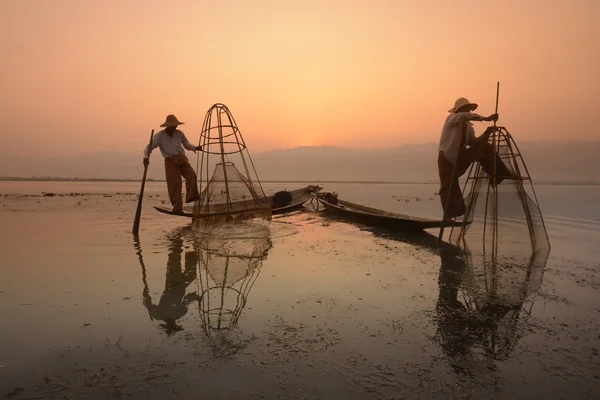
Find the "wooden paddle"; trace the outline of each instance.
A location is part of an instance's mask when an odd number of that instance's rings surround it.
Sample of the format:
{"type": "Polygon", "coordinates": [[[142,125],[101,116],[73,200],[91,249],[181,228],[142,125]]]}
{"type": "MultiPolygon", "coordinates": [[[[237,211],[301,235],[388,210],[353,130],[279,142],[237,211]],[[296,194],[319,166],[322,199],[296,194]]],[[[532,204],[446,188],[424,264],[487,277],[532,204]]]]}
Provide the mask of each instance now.
{"type": "MultiPolygon", "coordinates": [[[[144,191],[146,178],[147,174],[148,167],[148,163],[144,165],[144,171],[141,186],[138,202],[137,208],[132,231],[133,234],[136,235],[138,234],[141,215],[143,195],[144,191]]],[[[151,132],[149,144],[149,150],[151,150],[154,131],[153,129],[151,132]]],[[[151,153],[149,153],[147,158],[149,159],[151,153]]]]}

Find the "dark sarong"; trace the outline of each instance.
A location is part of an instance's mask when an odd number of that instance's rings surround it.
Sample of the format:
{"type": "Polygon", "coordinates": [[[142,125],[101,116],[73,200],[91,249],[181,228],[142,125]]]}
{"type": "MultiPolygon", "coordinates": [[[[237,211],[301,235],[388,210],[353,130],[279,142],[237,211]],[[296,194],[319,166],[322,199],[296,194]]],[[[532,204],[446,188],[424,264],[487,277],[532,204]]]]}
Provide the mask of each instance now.
{"type": "Polygon", "coordinates": [[[456,167],[444,156],[442,151],[439,151],[438,158],[438,168],[441,186],[439,192],[442,207],[444,211],[444,218],[449,219],[464,215],[466,211],[466,208],[459,182],[459,178],[467,171],[473,162],[478,161],[481,165],[483,170],[491,177],[494,173],[494,161],[498,172],[496,182],[499,184],[503,179],[513,175],[513,174],[494,151],[492,146],[487,141],[488,137],[483,135],[476,139],[472,146],[468,148],[463,148],[459,150],[456,167]]]}

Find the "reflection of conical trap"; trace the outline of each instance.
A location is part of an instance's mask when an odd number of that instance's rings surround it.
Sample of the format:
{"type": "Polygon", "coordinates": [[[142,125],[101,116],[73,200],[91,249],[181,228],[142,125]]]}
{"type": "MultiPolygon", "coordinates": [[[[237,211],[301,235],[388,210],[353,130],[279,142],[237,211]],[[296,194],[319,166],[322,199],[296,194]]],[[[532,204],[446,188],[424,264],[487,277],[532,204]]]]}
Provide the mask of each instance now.
{"type": "Polygon", "coordinates": [[[451,364],[459,363],[470,368],[496,360],[505,359],[513,350],[524,333],[533,307],[535,297],[541,283],[549,252],[545,250],[530,254],[529,262],[519,265],[505,265],[498,263],[492,266],[474,263],[470,254],[453,247],[440,249],[442,261],[439,280],[440,292],[438,303],[438,331],[442,347],[453,360],[451,364]]]}
{"type": "Polygon", "coordinates": [[[232,115],[228,108],[222,104],[215,104],[207,112],[200,137],[200,143],[202,151],[198,167],[199,188],[201,192],[200,197],[194,208],[194,226],[203,226],[256,218],[271,219],[271,207],[262,188],[258,177],[245,143],[232,115]]]}
{"type": "Polygon", "coordinates": [[[481,256],[484,263],[506,262],[524,264],[532,253],[550,248],[548,237],[530,176],[520,152],[511,136],[505,128],[499,127],[488,139],[486,150],[480,156],[480,160],[486,157],[492,157],[493,171],[489,174],[484,171],[480,162],[472,165],[465,183],[464,193],[468,192],[464,222],[453,227],[450,236],[450,242],[459,245],[468,246],[474,257],[481,256]],[[470,240],[476,236],[478,240],[470,240]]]}
{"type": "Polygon", "coordinates": [[[204,239],[200,242],[200,253],[199,290],[200,295],[199,309],[204,331],[209,336],[213,333],[230,329],[235,326],[246,303],[250,291],[259,275],[262,264],[266,258],[271,247],[270,232],[269,228],[265,226],[260,226],[259,235],[249,238],[221,237],[212,236],[204,239]]]}
{"type": "Polygon", "coordinates": [[[481,264],[473,264],[473,259],[467,255],[466,262],[467,268],[463,292],[467,301],[467,307],[479,314],[484,329],[480,336],[483,346],[497,359],[502,359],[508,356],[515,347],[533,307],[534,298],[541,284],[549,253],[549,249],[543,249],[529,255],[529,262],[522,264],[507,264],[497,263],[489,267],[481,264]]]}

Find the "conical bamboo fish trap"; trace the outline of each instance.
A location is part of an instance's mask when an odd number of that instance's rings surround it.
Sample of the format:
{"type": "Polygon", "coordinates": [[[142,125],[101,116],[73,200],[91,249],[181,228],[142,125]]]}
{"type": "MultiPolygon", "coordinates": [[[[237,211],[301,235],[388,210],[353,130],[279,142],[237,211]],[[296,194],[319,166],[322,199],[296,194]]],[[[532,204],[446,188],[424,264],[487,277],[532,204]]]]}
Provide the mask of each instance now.
{"type": "MultiPolygon", "coordinates": [[[[481,262],[490,265],[500,262],[504,264],[510,263],[521,264],[526,263],[533,253],[551,248],[542,215],[530,175],[518,147],[506,128],[499,127],[489,136],[488,143],[510,171],[512,176],[499,176],[497,172],[503,170],[493,162],[493,172],[490,176],[484,171],[480,163],[473,163],[464,184],[463,193],[468,193],[466,200],[466,211],[461,224],[455,221],[450,234],[450,242],[469,250],[477,263],[477,258],[481,258],[481,262]]],[[[479,157],[493,157],[493,155],[483,155],[479,157]]]]}
{"type": "Polygon", "coordinates": [[[256,218],[271,219],[271,208],[260,182],[245,142],[231,112],[224,104],[216,103],[207,111],[200,136],[201,154],[198,160],[197,172],[200,194],[200,199],[195,203],[193,221],[195,227],[206,227],[221,223],[227,223],[256,218]]]}

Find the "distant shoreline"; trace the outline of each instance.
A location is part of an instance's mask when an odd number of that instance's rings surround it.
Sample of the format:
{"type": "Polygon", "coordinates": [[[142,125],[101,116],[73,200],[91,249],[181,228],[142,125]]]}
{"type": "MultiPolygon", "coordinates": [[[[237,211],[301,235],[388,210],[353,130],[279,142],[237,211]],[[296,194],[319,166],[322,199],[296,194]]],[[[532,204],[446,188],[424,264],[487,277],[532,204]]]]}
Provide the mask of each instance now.
{"type": "MultiPolygon", "coordinates": [[[[19,182],[131,182],[129,183],[141,182],[140,179],[97,178],[72,178],[50,177],[30,177],[26,178],[18,177],[0,177],[0,182],[8,182],[12,181],[19,182]]],[[[323,180],[261,180],[261,183],[312,183],[317,184],[324,183],[343,183],[374,184],[440,184],[436,181],[373,181],[323,180]]],[[[584,185],[595,186],[600,185],[600,181],[546,181],[540,180],[533,183],[536,185],[584,185]]],[[[165,183],[165,180],[147,179],[146,182],[160,182],[165,183]]]]}

